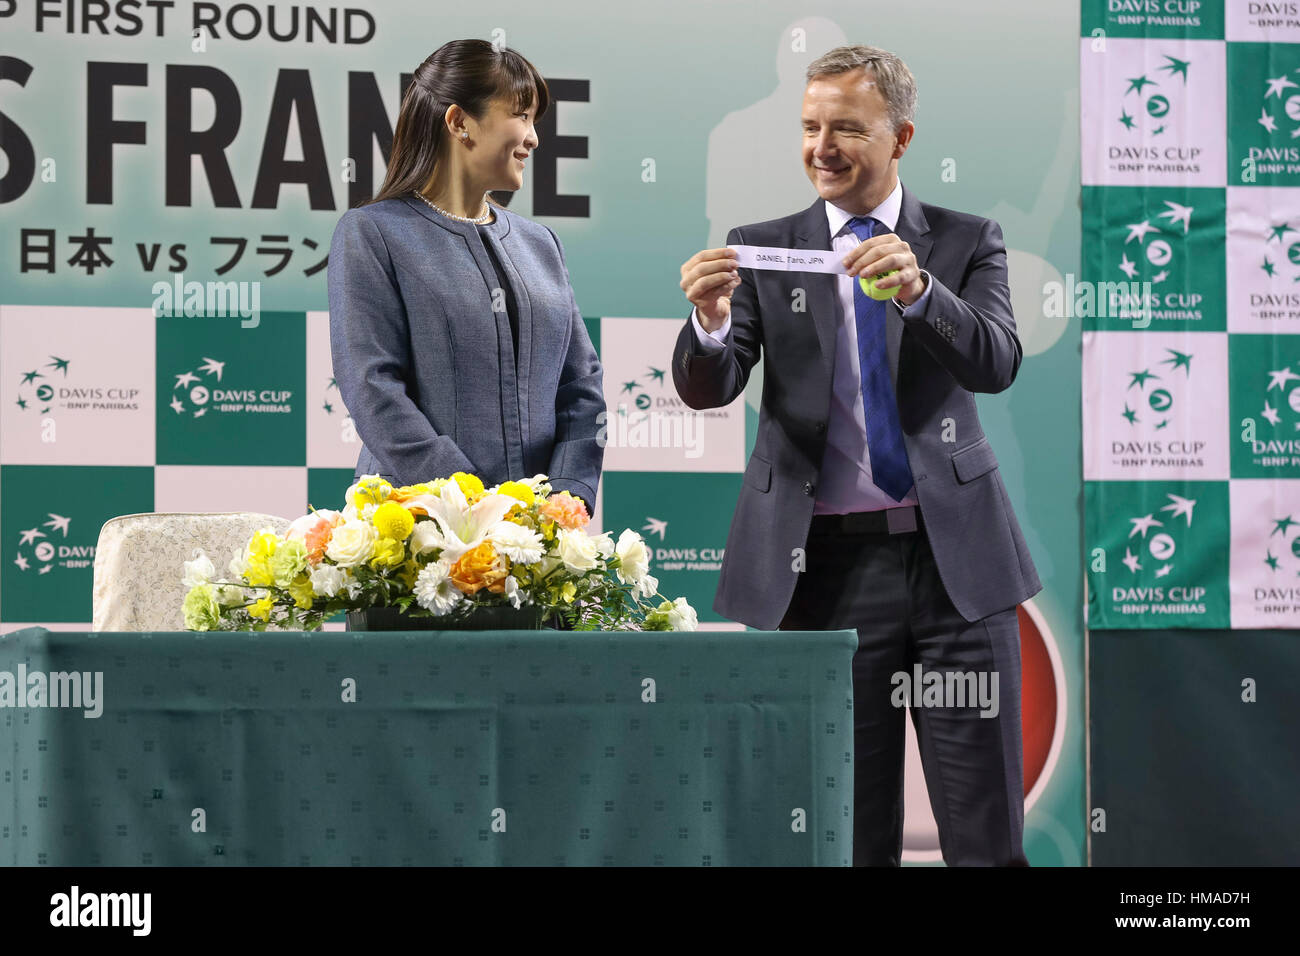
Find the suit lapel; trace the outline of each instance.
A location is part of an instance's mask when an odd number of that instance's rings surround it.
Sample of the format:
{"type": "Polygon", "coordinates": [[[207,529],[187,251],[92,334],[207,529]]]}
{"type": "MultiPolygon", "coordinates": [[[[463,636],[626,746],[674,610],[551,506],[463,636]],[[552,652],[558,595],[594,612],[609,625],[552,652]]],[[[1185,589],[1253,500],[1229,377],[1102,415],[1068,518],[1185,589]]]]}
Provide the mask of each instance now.
{"type": "MultiPolygon", "coordinates": [[[[901,209],[895,232],[903,241],[907,242],[915,256],[919,267],[925,269],[932,243],[928,222],[916,197],[903,187],[901,209]]],[[[895,387],[897,388],[899,357],[903,327],[903,320],[896,307],[891,304],[886,311],[887,349],[891,373],[895,387]]]]}
{"type": "MultiPolygon", "coordinates": [[[[791,273],[788,294],[792,294],[795,288],[801,286],[806,289],[807,306],[812,315],[821,350],[823,370],[822,382],[829,383],[832,377],[837,336],[838,309],[836,301],[836,276],[831,274],[809,273],[791,273]]],[[[824,251],[831,250],[831,240],[824,201],[818,198],[810,207],[795,217],[795,240],[792,248],[824,251]]]]}

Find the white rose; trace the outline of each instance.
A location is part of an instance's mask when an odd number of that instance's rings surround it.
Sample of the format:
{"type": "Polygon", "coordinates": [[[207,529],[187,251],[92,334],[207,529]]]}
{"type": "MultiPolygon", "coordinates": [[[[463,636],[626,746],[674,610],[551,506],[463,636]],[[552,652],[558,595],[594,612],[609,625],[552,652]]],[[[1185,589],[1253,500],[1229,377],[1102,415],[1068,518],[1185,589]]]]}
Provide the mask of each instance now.
{"type": "Polygon", "coordinates": [[[488,531],[487,537],[498,552],[504,555],[512,562],[524,564],[532,564],[541,558],[543,551],[542,535],[526,527],[510,521],[500,521],[488,531]]]}
{"type": "Polygon", "coordinates": [[[668,613],[668,621],[670,628],[675,631],[697,631],[698,621],[696,612],[683,596],[675,599],[674,606],[668,613]]]}
{"type": "Polygon", "coordinates": [[[210,583],[216,572],[213,563],[202,551],[198,551],[195,558],[183,563],[183,583],[188,589],[204,584],[210,583]]]}
{"type": "Polygon", "coordinates": [[[615,544],[609,536],[610,532],[607,531],[591,536],[596,545],[599,556],[603,559],[608,559],[615,553],[615,544]]]}
{"type": "Polygon", "coordinates": [[[639,584],[649,571],[650,555],[642,536],[630,529],[626,529],[621,533],[614,551],[620,560],[620,566],[617,573],[620,580],[625,583],[639,584]]]}
{"type": "Polygon", "coordinates": [[[355,567],[371,557],[378,534],[372,524],[363,520],[349,520],[334,529],[325,554],[340,567],[355,567]]]}
{"type": "Polygon", "coordinates": [[[345,585],[347,574],[342,568],[321,562],[310,574],[310,580],[314,594],[328,598],[334,597],[345,585]]]}
{"type": "Polygon", "coordinates": [[[597,541],[583,530],[560,530],[558,537],[558,555],[569,569],[581,572],[589,571],[596,568],[599,553],[597,541]]]}

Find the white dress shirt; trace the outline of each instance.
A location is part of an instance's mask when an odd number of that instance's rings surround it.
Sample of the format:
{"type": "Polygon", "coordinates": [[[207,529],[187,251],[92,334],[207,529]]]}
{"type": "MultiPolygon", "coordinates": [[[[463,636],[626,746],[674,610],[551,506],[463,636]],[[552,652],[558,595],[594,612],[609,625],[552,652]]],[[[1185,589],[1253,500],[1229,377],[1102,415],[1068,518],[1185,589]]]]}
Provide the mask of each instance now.
{"type": "MultiPolygon", "coordinates": [[[[826,447],[816,491],[814,514],[849,513],[918,504],[914,485],[898,502],[873,483],[862,398],[853,287],[857,277],[838,275],[836,279],[839,310],[826,447]]],[[[825,206],[833,250],[843,258],[862,242],[846,225],[854,215],[828,202],[825,206]]],[[[901,181],[881,204],[866,214],[894,231],[901,211],[902,188],[901,181]]],[[[712,350],[723,348],[730,329],[730,317],[713,333],[704,332],[694,309],[690,319],[701,348],[712,350]]],[[[930,278],[927,273],[925,290],[917,301],[906,307],[891,299],[900,314],[923,310],[929,294],[930,278]]]]}

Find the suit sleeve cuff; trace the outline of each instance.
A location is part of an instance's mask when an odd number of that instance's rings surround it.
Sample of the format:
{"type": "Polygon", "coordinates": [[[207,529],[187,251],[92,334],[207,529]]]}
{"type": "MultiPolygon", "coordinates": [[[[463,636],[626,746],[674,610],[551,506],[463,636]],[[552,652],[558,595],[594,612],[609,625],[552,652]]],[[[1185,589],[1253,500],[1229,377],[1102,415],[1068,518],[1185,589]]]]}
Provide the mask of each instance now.
{"type": "Polygon", "coordinates": [[[697,340],[703,349],[707,351],[714,351],[725,346],[725,341],[731,325],[729,315],[721,327],[713,332],[706,332],[702,327],[698,318],[697,310],[693,309],[691,315],[691,323],[697,340]]]}
{"type": "Polygon", "coordinates": [[[895,296],[893,300],[900,313],[905,316],[912,314],[919,314],[924,311],[925,306],[929,298],[933,280],[929,272],[923,269],[919,271],[925,280],[925,287],[921,296],[914,302],[906,306],[902,305],[895,296]]]}

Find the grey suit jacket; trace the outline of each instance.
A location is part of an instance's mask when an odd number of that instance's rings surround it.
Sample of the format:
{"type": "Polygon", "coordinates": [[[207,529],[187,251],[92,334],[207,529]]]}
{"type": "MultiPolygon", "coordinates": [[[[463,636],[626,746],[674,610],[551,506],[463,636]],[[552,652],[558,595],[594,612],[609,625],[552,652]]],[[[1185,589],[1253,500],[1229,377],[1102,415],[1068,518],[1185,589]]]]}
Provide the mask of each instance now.
{"type": "MultiPolygon", "coordinates": [[[[904,318],[892,304],[887,309],[887,348],[905,444],[922,516],[942,581],[956,609],[970,622],[1016,605],[1042,589],[1000,475],[994,451],[983,434],[972,392],[1000,392],[1014,381],[1022,356],[1009,299],[1004,242],[997,222],[919,202],[905,187],[896,231],[932,278],[925,308],[904,318]]],[[[753,364],[763,357],[765,378],[755,447],[746,467],[726,547],[714,608],[722,615],[765,630],[779,626],[797,584],[796,550],[805,547],[826,440],[838,316],[834,275],[743,269],[731,303],[731,327],[724,349],[708,352],[699,346],[689,319],[678,337],[672,364],[676,389],[686,405],[699,409],[726,405],[743,391],[753,364]],[[799,301],[806,301],[806,311],[793,311],[799,301]]],[[[820,250],[832,248],[822,199],[805,210],[784,218],[732,229],[726,243],[820,250]]]]}
{"type": "Polygon", "coordinates": [[[598,417],[605,409],[601,366],[576,304],[559,240],[551,229],[501,208],[481,239],[477,226],[446,219],[412,196],[350,209],[341,216],[333,234],[328,267],[330,330],[334,375],[363,444],[355,474],[378,473],[404,485],[464,471],[476,474],[488,485],[545,472],[556,492],[566,490],[583,498],[591,511],[603,462],[598,417]],[[512,286],[519,313],[519,360],[516,364],[508,313],[492,309],[497,276],[483,243],[491,242],[512,286]]]}

